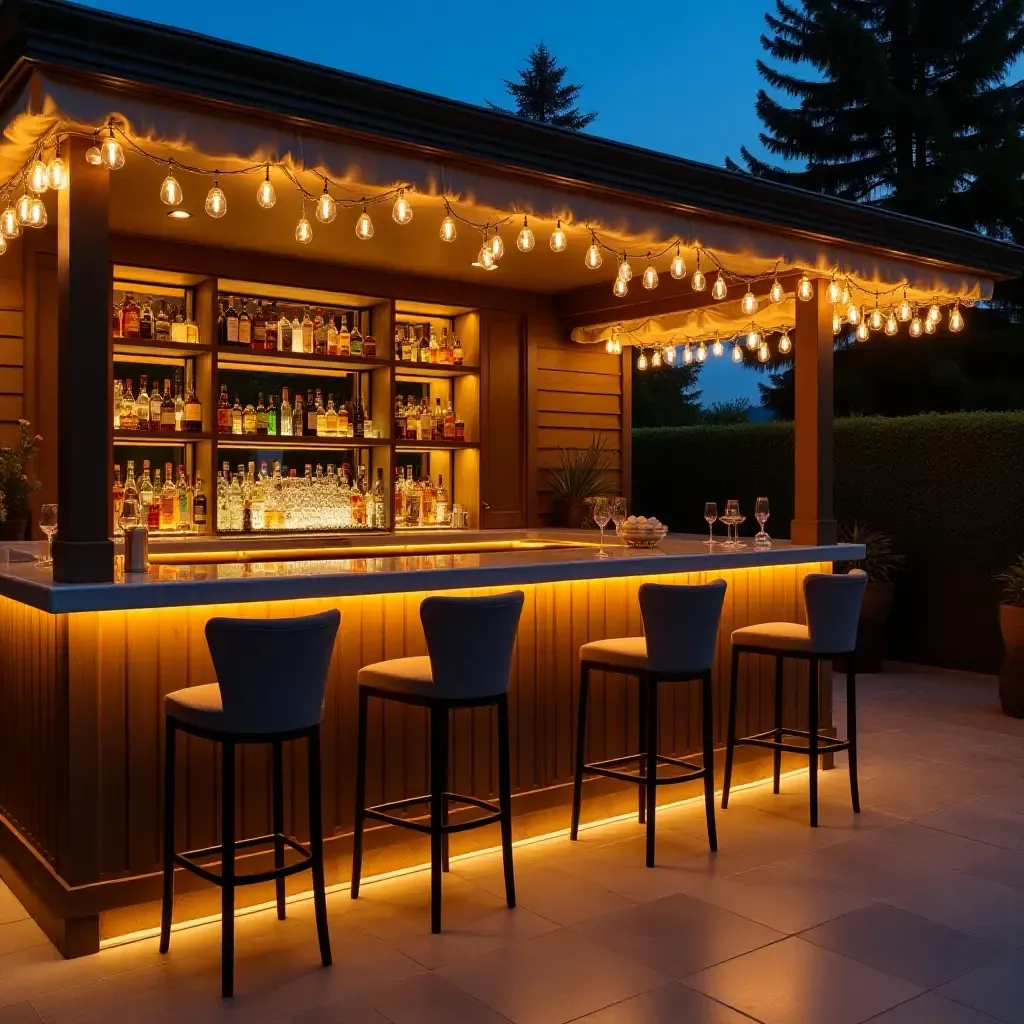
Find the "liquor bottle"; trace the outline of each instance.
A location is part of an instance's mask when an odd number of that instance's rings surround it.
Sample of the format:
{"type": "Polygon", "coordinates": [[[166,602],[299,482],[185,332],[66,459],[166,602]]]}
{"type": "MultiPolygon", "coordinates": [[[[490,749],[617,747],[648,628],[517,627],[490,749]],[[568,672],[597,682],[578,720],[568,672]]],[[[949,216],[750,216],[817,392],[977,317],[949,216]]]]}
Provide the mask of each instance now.
{"type": "Polygon", "coordinates": [[[170,341],[177,343],[186,343],[188,339],[187,328],[182,307],[178,307],[172,320],[171,325],[170,341]]]}
{"type": "Polygon", "coordinates": [[[155,327],[153,310],[151,297],[145,297],[140,314],[139,331],[139,339],[152,340],[155,338],[155,327]]]}
{"type": "Polygon", "coordinates": [[[386,505],[384,487],[383,468],[378,467],[372,494],[373,520],[372,526],[376,529],[382,530],[387,528],[386,505]]]}
{"type": "Polygon", "coordinates": [[[330,315],[327,319],[327,355],[338,356],[338,331],[334,316],[330,315]]]}
{"type": "Polygon", "coordinates": [[[124,501],[135,501],[137,510],[140,500],[139,492],[135,476],[133,460],[128,460],[126,478],[122,499],[122,508],[124,501]]]}
{"type": "Polygon", "coordinates": [[[160,520],[162,496],[162,487],[160,473],[160,469],[155,469],[153,473],[152,498],[147,510],[147,522],[148,528],[152,531],[159,530],[160,526],[160,520]]]}
{"type": "Polygon", "coordinates": [[[252,320],[251,331],[252,329],[251,344],[253,350],[266,351],[266,318],[263,309],[262,299],[257,300],[255,313],[252,320]]]}
{"type": "Polygon", "coordinates": [[[433,431],[432,436],[434,440],[444,440],[444,426],[445,416],[444,411],[441,405],[441,400],[438,396],[436,402],[433,420],[433,431]]]}
{"type": "Polygon", "coordinates": [[[318,355],[324,355],[328,354],[327,330],[323,315],[322,308],[318,307],[313,320],[313,351],[318,355]]]}
{"type": "Polygon", "coordinates": [[[403,332],[401,342],[401,360],[405,362],[411,362],[414,360],[413,351],[413,337],[410,324],[403,332]]]}
{"type": "Polygon", "coordinates": [[[333,394],[328,396],[328,404],[325,411],[319,404],[319,393],[318,396],[317,423],[319,436],[337,436],[338,432],[338,418],[333,399],[333,394]]]}
{"type": "Polygon", "coordinates": [[[277,338],[278,350],[288,352],[292,351],[292,325],[285,312],[282,311],[278,325],[278,333],[277,338]]]}
{"type": "Polygon", "coordinates": [[[226,384],[221,384],[220,395],[218,402],[217,415],[217,433],[233,433],[232,418],[232,412],[226,384]]]}
{"type": "Polygon", "coordinates": [[[421,500],[421,514],[424,524],[431,525],[437,525],[436,510],[436,491],[428,475],[423,480],[421,500]]]}
{"type": "Polygon", "coordinates": [[[199,327],[189,312],[185,319],[185,341],[189,344],[200,344],[200,336],[199,327]]]}
{"type": "Polygon", "coordinates": [[[112,337],[117,338],[122,337],[122,313],[123,303],[115,303],[113,308],[112,319],[112,337]]]}
{"type": "Polygon", "coordinates": [[[280,409],[280,432],[281,436],[292,436],[293,432],[292,415],[293,410],[289,400],[289,390],[285,386],[282,390],[282,397],[280,409]]]}
{"type": "Polygon", "coordinates": [[[247,300],[242,300],[241,307],[238,317],[238,344],[243,347],[248,348],[252,348],[252,320],[247,308],[248,304],[247,300]]]}
{"type": "Polygon", "coordinates": [[[353,429],[353,435],[357,438],[363,438],[365,435],[365,411],[362,402],[361,397],[358,392],[354,400],[353,429]]]}
{"type": "Polygon", "coordinates": [[[443,325],[442,334],[439,343],[439,362],[443,364],[452,364],[451,344],[448,333],[448,327],[443,325]]]}
{"type": "Polygon", "coordinates": [[[140,309],[131,293],[127,293],[122,307],[121,318],[122,338],[140,338],[140,309]]]}
{"type": "Polygon", "coordinates": [[[227,305],[224,299],[220,299],[218,305],[218,317],[216,338],[218,345],[222,346],[227,343],[226,332],[226,319],[227,305]]]}
{"type": "Polygon", "coordinates": [[[267,434],[275,437],[278,433],[278,410],[276,404],[276,396],[271,395],[269,399],[269,404],[267,410],[267,434]]]}
{"type": "Polygon", "coordinates": [[[417,361],[420,363],[425,364],[430,362],[430,350],[429,327],[425,326],[421,333],[420,339],[418,356],[417,361]]]}
{"type": "MultiPolygon", "coordinates": [[[[193,384],[190,380],[185,396],[184,407],[184,428],[185,432],[198,433],[202,431],[202,405],[195,391],[193,384]]],[[[226,389],[222,389],[222,401],[227,407],[227,396],[226,389]]],[[[230,419],[228,418],[224,433],[230,431],[230,419]]],[[[218,409],[218,429],[220,430],[220,413],[218,409]]]]}
{"type": "Polygon", "coordinates": [[[317,389],[315,401],[313,389],[307,390],[306,409],[306,421],[305,434],[309,436],[316,436],[318,432],[318,423],[317,419],[318,413],[318,408],[321,404],[320,397],[320,391],[317,389]]]}
{"type": "Polygon", "coordinates": [[[113,426],[114,430],[120,429],[120,414],[123,397],[123,385],[120,379],[115,378],[113,384],[113,426]]]}
{"type": "Polygon", "coordinates": [[[234,404],[232,408],[232,434],[242,434],[244,431],[244,414],[238,393],[236,393],[234,404]]]}
{"type": "Polygon", "coordinates": [[[302,353],[304,350],[302,332],[302,325],[297,312],[295,316],[292,320],[290,324],[292,340],[291,351],[295,353],[302,353]]]}
{"type": "Polygon", "coordinates": [[[228,528],[235,531],[240,531],[243,527],[243,505],[241,473],[232,478],[227,495],[227,506],[228,528]]]}
{"type": "Polygon", "coordinates": [[[428,349],[429,357],[429,363],[437,365],[440,361],[440,348],[437,335],[433,325],[431,325],[429,335],[428,349]]]}
{"type": "Polygon", "coordinates": [[[121,534],[120,517],[124,494],[124,488],[121,482],[121,473],[120,466],[115,464],[114,469],[114,479],[112,491],[113,517],[113,532],[115,536],[121,534]]]}
{"type": "Polygon", "coordinates": [[[253,528],[252,494],[253,488],[254,464],[250,462],[247,471],[243,472],[243,467],[239,465],[239,474],[242,478],[242,486],[243,513],[242,528],[243,532],[251,532],[253,528]]]}
{"type": "Polygon", "coordinates": [[[160,497],[159,528],[163,530],[171,530],[176,527],[177,505],[177,492],[173,479],[173,466],[169,461],[165,466],[164,474],[165,478],[163,486],[159,491],[160,497]]]}
{"type": "Polygon", "coordinates": [[[403,401],[401,396],[397,396],[394,415],[394,432],[395,440],[400,442],[406,440],[405,419],[403,401]]]}
{"type": "Polygon", "coordinates": [[[394,336],[394,360],[400,362],[403,358],[403,340],[404,334],[403,325],[396,324],[394,336]]]}
{"type": "Polygon", "coordinates": [[[191,530],[192,496],[185,473],[185,467],[179,464],[176,491],[177,506],[176,519],[176,525],[179,530],[191,530]]]}
{"type": "Polygon", "coordinates": [[[405,431],[406,439],[410,441],[416,441],[421,439],[419,436],[419,419],[416,408],[413,406],[411,396],[406,396],[406,404],[404,409],[405,431]]]}
{"type": "Polygon", "coordinates": [[[363,339],[363,356],[368,359],[377,358],[377,343],[375,338],[372,334],[368,334],[363,339]]]}
{"type": "Polygon", "coordinates": [[[175,396],[174,401],[175,423],[175,431],[180,432],[185,429],[185,401],[180,376],[176,370],[175,377],[175,396]]]}
{"type": "Polygon", "coordinates": [[[136,409],[137,429],[141,431],[147,431],[151,429],[150,418],[150,397],[146,388],[147,377],[141,374],[139,394],[135,404],[136,409]]]}
{"type": "Polygon", "coordinates": [[[162,412],[163,398],[160,391],[158,372],[155,372],[151,378],[152,382],[150,394],[150,429],[154,431],[161,431],[162,423],[162,412]]]}
{"type": "Polygon", "coordinates": [[[225,316],[225,343],[228,345],[239,345],[240,324],[239,315],[234,305],[234,297],[230,296],[228,302],[228,306],[225,316]]]}
{"type": "Polygon", "coordinates": [[[207,523],[207,497],[203,485],[201,475],[197,474],[192,507],[192,523],[194,531],[201,535],[206,533],[207,523]]]}
{"type": "Polygon", "coordinates": [[[443,526],[449,524],[449,503],[447,490],[444,487],[442,474],[438,474],[438,482],[435,499],[435,518],[437,525],[443,526]]]}
{"type": "Polygon", "coordinates": [[[303,436],[304,432],[305,419],[303,401],[301,394],[297,394],[292,415],[292,427],[291,432],[292,436],[303,436]]]}
{"type": "Polygon", "coordinates": [[[443,439],[447,441],[456,441],[456,421],[450,397],[444,415],[443,439]]]}
{"type": "Polygon", "coordinates": [[[266,528],[266,484],[268,479],[267,472],[267,462],[262,462],[260,474],[251,483],[252,530],[262,530],[266,528]]]}
{"type": "Polygon", "coordinates": [[[348,314],[342,314],[341,323],[338,334],[338,354],[343,357],[348,357],[352,354],[351,349],[351,335],[348,326],[348,314]]]}
{"type": "Polygon", "coordinates": [[[155,493],[150,471],[150,464],[148,460],[144,460],[142,478],[138,487],[140,507],[140,525],[151,525],[151,510],[155,502],[155,493]]]}
{"type": "Polygon", "coordinates": [[[160,419],[160,428],[161,432],[174,433],[176,426],[176,414],[174,398],[171,395],[170,380],[165,378],[164,381],[164,392],[161,404],[160,419]]]}
{"type": "Polygon", "coordinates": [[[351,435],[350,426],[352,421],[348,409],[343,403],[338,410],[338,415],[337,436],[347,437],[351,435]]]}
{"type": "Polygon", "coordinates": [[[405,497],[404,476],[402,467],[396,466],[395,472],[394,495],[393,508],[394,506],[394,521],[396,526],[403,525],[405,520],[405,497]]]}
{"type": "Polygon", "coordinates": [[[433,439],[433,417],[430,410],[428,401],[425,397],[421,405],[420,414],[419,439],[422,441],[429,441],[433,439]]]}
{"type": "Polygon", "coordinates": [[[245,405],[242,415],[242,433],[248,435],[253,435],[257,433],[257,417],[256,410],[251,401],[245,405]]]}
{"type": "Polygon", "coordinates": [[[134,431],[139,429],[137,413],[136,400],[132,392],[132,382],[130,378],[125,379],[122,398],[120,420],[120,429],[134,431]]]}
{"type": "Polygon", "coordinates": [[[363,357],[363,338],[361,333],[358,328],[358,324],[354,323],[351,331],[349,344],[351,356],[356,357],[363,357]]]}
{"type": "Polygon", "coordinates": [[[254,431],[257,434],[267,435],[268,431],[268,425],[267,412],[263,398],[263,392],[258,392],[258,403],[255,410],[254,431]]]}
{"type": "Polygon", "coordinates": [[[455,417],[455,440],[460,441],[465,441],[465,425],[464,420],[460,417],[455,417]]]}
{"type": "Polygon", "coordinates": [[[301,324],[302,351],[306,353],[311,353],[314,351],[313,344],[313,328],[314,326],[309,314],[309,307],[304,307],[302,323],[301,324]]]}
{"type": "Polygon", "coordinates": [[[276,306],[276,302],[271,301],[266,317],[265,332],[265,351],[277,351],[279,348],[279,320],[276,306]]]}

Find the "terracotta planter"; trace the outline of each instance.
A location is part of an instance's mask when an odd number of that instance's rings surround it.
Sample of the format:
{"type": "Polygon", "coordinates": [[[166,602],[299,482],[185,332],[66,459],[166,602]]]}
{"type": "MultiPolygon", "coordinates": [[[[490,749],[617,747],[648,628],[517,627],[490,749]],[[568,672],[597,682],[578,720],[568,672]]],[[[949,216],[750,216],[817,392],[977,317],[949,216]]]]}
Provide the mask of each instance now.
{"type": "MultiPolygon", "coordinates": [[[[882,670],[886,644],[885,637],[887,620],[894,600],[894,588],[892,583],[869,581],[866,587],[858,624],[857,647],[853,657],[853,668],[858,673],[876,673],[882,670]]],[[[839,666],[845,669],[845,661],[839,666]]]]}
{"type": "Polygon", "coordinates": [[[574,503],[557,497],[553,502],[552,509],[552,525],[559,528],[565,528],[578,529],[584,526],[589,516],[588,508],[584,502],[574,503]]]}
{"type": "Polygon", "coordinates": [[[1000,628],[1004,645],[1004,657],[999,679],[999,698],[1004,713],[1014,718],[1024,718],[1024,607],[1002,603],[999,610],[1000,628]]]}
{"type": "Polygon", "coordinates": [[[29,523],[29,518],[27,515],[20,517],[9,516],[0,524],[0,541],[24,541],[28,539],[29,523]]]}

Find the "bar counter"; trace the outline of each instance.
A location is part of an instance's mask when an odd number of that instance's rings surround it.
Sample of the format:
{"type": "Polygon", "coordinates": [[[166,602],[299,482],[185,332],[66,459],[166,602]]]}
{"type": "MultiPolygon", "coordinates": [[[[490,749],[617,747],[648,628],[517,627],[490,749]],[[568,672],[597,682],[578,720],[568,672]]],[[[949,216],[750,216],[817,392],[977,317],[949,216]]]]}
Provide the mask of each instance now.
{"type": "MultiPolygon", "coordinates": [[[[343,621],[330,670],[322,733],[324,818],[328,883],[344,883],[349,878],[355,778],[356,674],[361,665],[425,653],[418,606],[427,593],[480,594],[515,588],[526,594],[512,667],[510,694],[514,834],[519,839],[567,827],[579,646],[587,641],[642,633],[637,594],[642,582],[698,583],[720,577],[728,582],[714,671],[716,739],[724,739],[731,629],[764,620],[800,620],[802,577],[864,554],[861,546],[775,544],[769,549],[711,549],[697,537],[671,536],[653,551],[627,551],[610,535],[608,559],[597,558],[595,531],[532,530],[444,536],[424,534],[348,543],[306,537],[298,551],[219,541],[153,544],[150,573],[108,584],[53,584],[48,570],[14,562],[0,580],[0,873],[66,957],[95,951],[103,941],[152,927],[158,920],[163,697],[175,689],[215,681],[203,630],[211,616],[290,617],[339,607],[343,621]]],[[[427,722],[420,709],[398,706],[371,711],[367,796],[373,804],[423,793],[427,788],[427,722]]],[[[178,751],[178,834],[189,849],[217,843],[219,765],[210,744],[190,737],[178,751]]],[[[637,691],[621,675],[594,675],[588,731],[588,761],[617,757],[637,750],[637,691]]],[[[489,710],[453,713],[450,788],[486,799],[496,791],[495,733],[489,710]]],[[[239,754],[238,835],[264,834],[270,830],[269,751],[252,745],[239,754]]],[[[667,686],[662,703],[661,751],[684,756],[700,748],[696,689],[667,686]]],[[[429,858],[426,843],[384,827],[367,832],[364,875],[421,864],[429,858]]],[[[738,719],[745,734],[771,727],[771,667],[768,659],[745,658],[738,719]]],[[[285,752],[286,830],[305,837],[305,755],[285,752]]],[[[588,780],[585,815],[592,819],[636,809],[636,792],[607,779],[588,780]]],[[[215,913],[217,894],[190,876],[179,881],[176,920],[215,913]]],[[[787,666],[786,721],[805,715],[807,686],[796,684],[798,668],[787,666]]],[[[485,829],[452,837],[453,854],[495,844],[497,835],[485,829]]],[[[770,765],[753,752],[736,769],[737,782],[770,775],[770,765]]],[[[822,729],[831,729],[830,674],[822,678],[822,729]]],[[[239,901],[263,902],[269,895],[258,885],[238,892],[239,901]]],[[[674,789],[673,799],[690,795],[686,786],[674,789]]]]}

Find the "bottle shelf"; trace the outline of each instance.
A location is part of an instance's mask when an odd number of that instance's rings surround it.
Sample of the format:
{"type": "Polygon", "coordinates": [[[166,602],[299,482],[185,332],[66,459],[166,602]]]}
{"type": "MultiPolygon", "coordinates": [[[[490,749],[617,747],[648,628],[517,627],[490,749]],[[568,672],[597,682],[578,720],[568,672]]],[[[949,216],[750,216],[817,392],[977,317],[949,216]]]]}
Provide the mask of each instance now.
{"type": "Polygon", "coordinates": [[[389,367],[393,364],[387,359],[371,359],[276,351],[255,351],[233,346],[218,346],[217,351],[218,369],[230,369],[234,367],[247,370],[259,369],[268,372],[322,373],[323,371],[344,372],[364,371],[389,367]]]}
{"type": "Polygon", "coordinates": [[[168,432],[146,431],[114,430],[113,437],[115,446],[181,446],[189,443],[212,440],[213,435],[207,432],[168,432]]]}
{"type": "Polygon", "coordinates": [[[113,338],[112,343],[115,356],[136,357],[158,357],[172,355],[185,358],[212,352],[213,348],[209,345],[179,342],[171,342],[137,339],[113,338]]]}
{"type": "Polygon", "coordinates": [[[402,452],[412,452],[438,450],[475,449],[480,447],[479,442],[442,440],[432,441],[407,441],[397,441],[395,445],[396,450],[402,452]]]}
{"type": "Polygon", "coordinates": [[[435,379],[448,379],[460,376],[478,376],[480,372],[479,366],[436,364],[422,364],[398,361],[393,364],[397,380],[401,382],[408,382],[429,381],[435,379]]]}
{"type": "Polygon", "coordinates": [[[290,436],[259,434],[224,434],[216,434],[217,448],[222,449],[260,449],[271,450],[282,449],[319,450],[388,447],[391,443],[389,438],[323,437],[314,435],[290,436]]]}

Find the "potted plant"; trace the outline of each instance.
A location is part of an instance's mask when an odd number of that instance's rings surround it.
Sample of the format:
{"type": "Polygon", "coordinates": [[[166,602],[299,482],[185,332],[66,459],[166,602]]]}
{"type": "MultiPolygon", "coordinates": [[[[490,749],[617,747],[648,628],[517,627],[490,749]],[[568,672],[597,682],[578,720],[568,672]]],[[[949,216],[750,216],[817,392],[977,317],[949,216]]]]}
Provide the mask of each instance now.
{"type": "Polygon", "coordinates": [[[10,447],[0,447],[0,494],[4,513],[0,518],[0,540],[20,541],[28,539],[29,511],[28,501],[31,495],[40,489],[40,482],[29,473],[28,463],[35,455],[42,440],[41,436],[33,434],[29,422],[19,418],[19,437],[17,443],[10,447]]]}
{"type": "Polygon", "coordinates": [[[587,498],[607,494],[607,474],[610,464],[610,457],[601,438],[595,435],[586,449],[558,449],[559,466],[548,470],[553,495],[553,525],[558,527],[581,528],[588,519],[587,498]]]}
{"type": "Polygon", "coordinates": [[[859,544],[865,547],[864,559],[836,565],[843,571],[856,567],[864,570],[868,578],[861,609],[858,627],[857,645],[853,658],[855,670],[859,673],[881,672],[885,649],[885,629],[894,596],[894,585],[890,575],[904,563],[904,556],[893,551],[891,536],[854,522],[840,528],[840,541],[847,543],[859,544]]]}
{"type": "Polygon", "coordinates": [[[1004,645],[1004,657],[999,682],[999,696],[1003,711],[1011,717],[1024,718],[1024,553],[1016,563],[996,577],[1003,585],[1003,599],[999,611],[1000,628],[1004,645]]]}

